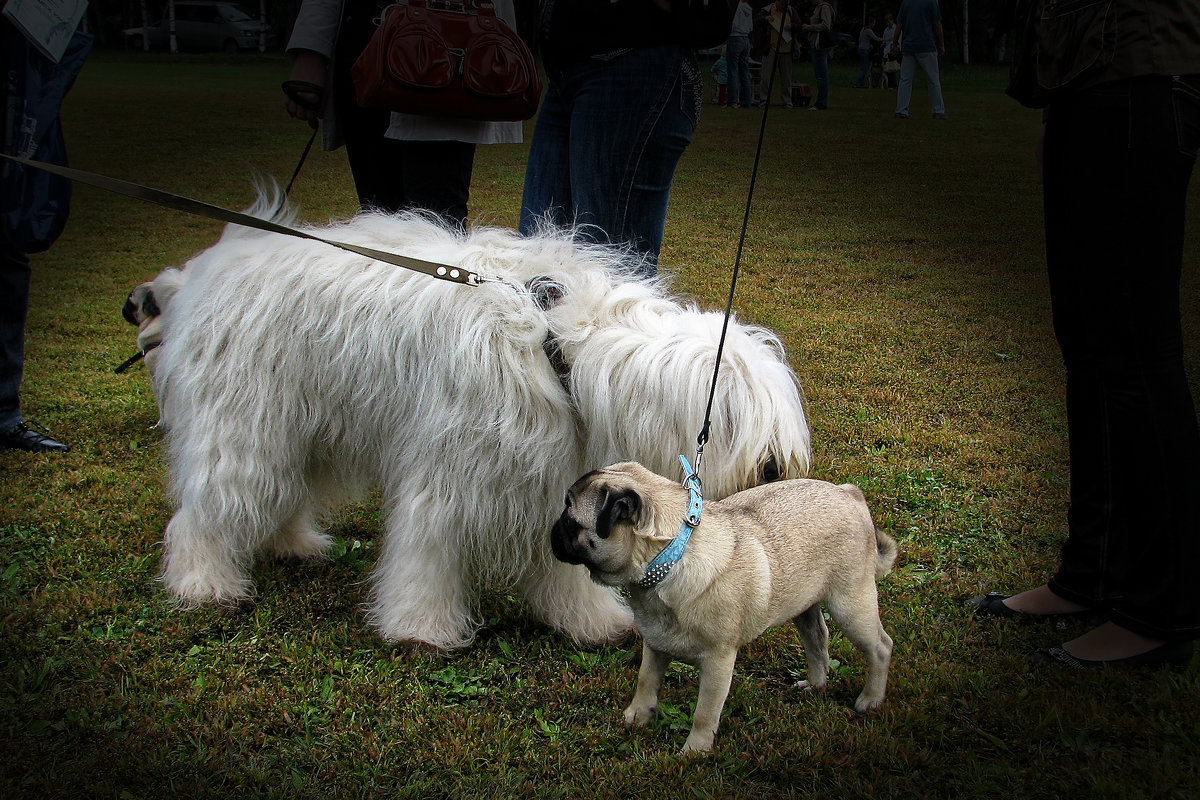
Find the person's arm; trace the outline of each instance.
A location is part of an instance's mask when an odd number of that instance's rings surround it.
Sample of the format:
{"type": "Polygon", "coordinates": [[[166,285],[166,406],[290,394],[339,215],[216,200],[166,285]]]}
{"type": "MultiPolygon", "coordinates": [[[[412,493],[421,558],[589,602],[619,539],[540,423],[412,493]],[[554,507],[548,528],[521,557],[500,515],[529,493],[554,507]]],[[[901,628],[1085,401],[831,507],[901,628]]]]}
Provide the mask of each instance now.
{"type": "Polygon", "coordinates": [[[289,54],[302,50],[311,51],[321,55],[327,60],[332,58],[336,38],[340,25],[342,0],[303,0],[294,25],[286,50],[289,54]]]}
{"type": "Polygon", "coordinates": [[[821,9],[819,21],[815,23],[805,24],[801,26],[804,31],[815,32],[827,31],[832,29],[832,6],[826,2],[821,9]]]}
{"type": "Polygon", "coordinates": [[[933,24],[933,29],[937,44],[939,57],[945,57],[944,32],[943,26],[941,21],[938,21],[933,24]]]}
{"type": "MultiPolygon", "coordinates": [[[[340,23],[342,0],[304,0],[299,11],[286,51],[293,59],[290,80],[307,83],[326,89],[329,79],[328,72],[340,23]]],[[[293,117],[309,122],[323,116],[323,108],[304,107],[288,96],[285,103],[286,111],[293,117]]],[[[299,96],[311,106],[317,106],[321,99],[314,93],[299,92],[299,96]]]]}
{"type": "Polygon", "coordinates": [[[901,45],[902,23],[898,21],[895,23],[895,28],[892,40],[893,44],[892,52],[901,52],[901,45]]]}

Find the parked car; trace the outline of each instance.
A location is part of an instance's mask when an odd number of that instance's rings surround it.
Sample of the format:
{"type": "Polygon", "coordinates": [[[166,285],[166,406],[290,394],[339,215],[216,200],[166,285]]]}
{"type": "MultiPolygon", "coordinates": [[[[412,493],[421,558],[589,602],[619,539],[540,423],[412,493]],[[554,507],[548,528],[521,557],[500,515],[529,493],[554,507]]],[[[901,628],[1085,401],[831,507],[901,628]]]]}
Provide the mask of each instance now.
{"type": "MultiPolygon", "coordinates": [[[[181,50],[219,50],[231,53],[259,47],[260,34],[265,33],[267,46],[272,47],[275,38],[270,28],[234,2],[215,2],[200,0],[182,0],[175,3],[175,29],[177,46],[181,50]]],[[[168,11],[164,10],[163,18],[154,25],[127,29],[123,32],[130,47],[141,50],[147,42],[151,49],[169,48],[170,29],[168,11]]]]}

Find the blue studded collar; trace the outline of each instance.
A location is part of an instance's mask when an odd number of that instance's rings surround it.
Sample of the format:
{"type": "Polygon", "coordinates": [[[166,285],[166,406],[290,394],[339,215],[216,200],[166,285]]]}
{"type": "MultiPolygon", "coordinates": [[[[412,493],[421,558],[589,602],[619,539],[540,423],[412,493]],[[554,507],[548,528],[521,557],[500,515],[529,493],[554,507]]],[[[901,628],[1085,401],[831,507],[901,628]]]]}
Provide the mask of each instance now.
{"type": "Polygon", "coordinates": [[[643,576],[637,583],[642,587],[648,589],[655,587],[668,575],[673,567],[681,558],[693,531],[700,522],[703,503],[701,480],[685,457],[680,454],[679,459],[685,473],[683,484],[689,491],[689,501],[687,511],[679,533],[647,566],[643,576]]]}

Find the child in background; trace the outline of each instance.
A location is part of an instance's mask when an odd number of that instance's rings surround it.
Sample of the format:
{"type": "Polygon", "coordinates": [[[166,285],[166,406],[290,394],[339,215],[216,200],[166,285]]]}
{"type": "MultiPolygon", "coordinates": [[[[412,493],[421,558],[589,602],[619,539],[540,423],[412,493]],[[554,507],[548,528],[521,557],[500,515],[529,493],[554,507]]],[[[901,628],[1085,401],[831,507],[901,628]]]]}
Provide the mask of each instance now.
{"type": "Polygon", "coordinates": [[[726,48],[722,46],[721,55],[715,62],[710,70],[716,81],[716,94],[713,102],[722,106],[726,104],[726,98],[728,78],[728,74],[726,52],[726,48]]]}

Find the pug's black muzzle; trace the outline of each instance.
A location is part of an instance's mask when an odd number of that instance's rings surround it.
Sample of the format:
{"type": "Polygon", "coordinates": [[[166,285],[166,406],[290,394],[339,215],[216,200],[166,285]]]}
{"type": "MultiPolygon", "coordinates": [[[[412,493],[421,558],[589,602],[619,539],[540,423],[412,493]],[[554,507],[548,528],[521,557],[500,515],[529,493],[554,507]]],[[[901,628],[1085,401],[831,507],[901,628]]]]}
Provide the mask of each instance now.
{"type": "Polygon", "coordinates": [[[581,526],[564,513],[551,529],[551,544],[554,555],[559,561],[569,564],[577,565],[586,563],[583,554],[583,549],[579,544],[577,535],[581,526]]]}
{"type": "Polygon", "coordinates": [[[122,308],[122,315],[124,319],[136,327],[139,323],[136,317],[138,306],[134,303],[131,295],[126,300],[122,308]]]}

